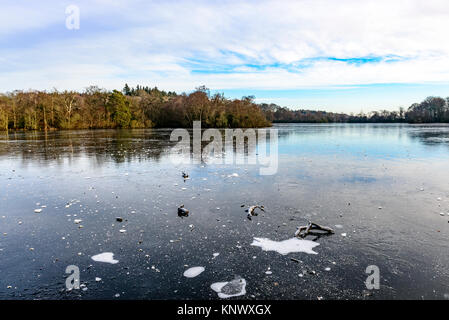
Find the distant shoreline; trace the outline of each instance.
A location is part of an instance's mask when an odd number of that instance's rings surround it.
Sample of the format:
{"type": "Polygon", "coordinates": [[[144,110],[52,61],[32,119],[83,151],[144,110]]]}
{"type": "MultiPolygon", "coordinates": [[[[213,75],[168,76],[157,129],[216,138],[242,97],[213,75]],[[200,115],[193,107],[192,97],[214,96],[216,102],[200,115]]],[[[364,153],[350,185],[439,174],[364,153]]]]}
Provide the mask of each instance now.
{"type": "MultiPolygon", "coordinates": [[[[103,128],[80,128],[64,129],[50,128],[46,130],[36,129],[38,130],[22,129],[18,129],[0,130],[0,134],[3,133],[13,133],[52,132],[62,132],[85,131],[114,130],[117,131],[140,130],[146,130],[150,129],[161,130],[171,130],[180,128],[178,127],[159,127],[137,128],[114,128],[107,127],[103,128]]],[[[433,125],[445,125],[449,126],[449,123],[442,122],[424,123],[391,122],[330,122],[326,123],[320,122],[274,122],[271,124],[307,124],[320,125],[343,124],[359,124],[370,125],[401,124],[414,126],[433,125]]],[[[252,128],[255,129],[272,128],[272,126],[268,126],[266,127],[241,127],[243,130],[252,128]]],[[[237,129],[235,128],[215,128],[220,130],[231,129],[237,129]]],[[[181,127],[184,129],[191,129],[191,127],[181,127]]],[[[210,129],[206,127],[202,130],[210,129]]]]}
{"type": "Polygon", "coordinates": [[[337,122],[316,122],[288,121],[273,121],[272,124],[403,124],[416,125],[437,124],[444,124],[449,125],[449,123],[447,122],[430,122],[418,123],[401,121],[389,122],[371,122],[363,121],[365,122],[359,121],[360,122],[355,121],[337,122]]]}
{"type": "Polygon", "coordinates": [[[429,97],[420,103],[414,103],[406,110],[400,107],[398,111],[383,110],[366,113],[350,114],[300,109],[294,110],[274,104],[255,103],[255,96],[245,96],[240,99],[230,99],[219,93],[212,95],[207,87],[201,86],[190,94],[159,90],[157,87],[139,86],[131,88],[126,84],[122,91],[108,91],[95,86],[88,87],[84,92],[66,91],[16,91],[0,95],[0,131],[20,130],[31,131],[74,130],[87,129],[192,128],[193,121],[201,121],[202,128],[256,128],[269,127],[273,123],[403,123],[416,124],[449,123],[449,98],[429,97]]]}

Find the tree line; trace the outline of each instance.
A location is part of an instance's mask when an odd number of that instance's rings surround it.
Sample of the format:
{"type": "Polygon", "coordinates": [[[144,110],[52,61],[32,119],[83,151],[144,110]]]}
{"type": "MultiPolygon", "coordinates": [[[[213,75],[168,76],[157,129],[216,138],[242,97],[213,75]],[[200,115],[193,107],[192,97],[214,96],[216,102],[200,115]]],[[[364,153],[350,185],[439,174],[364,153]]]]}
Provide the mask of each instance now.
{"type": "Polygon", "coordinates": [[[0,130],[21,130],[83,129],[110,128],[192,127],[193,121],[201,121],[203,128],[234,128],[265,127],[277,122],[330,123],[395,123],[399,122],[416,123],[449,123],[449,98],[429,97],[420,103],[414,103],[406,111],[403,107],[396,111],[374,111],[369,113],[349,114],[307,110],[293,110],[273,104],[255,104],[253,95],[239,99],[229,99],[218,93],[212,95],[205,86],[198,87],[195,91],[189,94],[160,90],[156,87],[139,86],[131,88],[126,84],[122,91],[108,91],[95,86],[88,87],[83,92],[54,90],[50,91],[15,91],[0,95],[0,130]]]}
{"type": "Polygon", "coordinates": [[[335,113],[323,111],[305,110],[292,110],[288,108],[279,106],[275,104],[260,104],[259,106],[264,113],[268,121],[275,123],[402,123],[449,123],[449,97],[445,99],[438,97],[429,97],[420,103],[414,103],[406,110],[402,107],[397,111],[390,111],[386,110],[355,114],[335,113]]]}
{"type": "Polygon", "coordinates": [[[16,91],[5,94],[0,94],[0,130],[16,130],[20,129],[29,130],[75,129],[116,128],[186,127],[192,127],[193,121],[201,121],[203,127],[228,128],[266,127],[270,125],[260,108],[255,104],[251,97],[245,97],[241,99],[227,99],[221,94],[210,95],[209,90],[203,86],[199,87],[193,92],[189,94],[178,94],[148,87],[138,86],[134,89],[126,85],[122,91],[108,91],[95,86],[87,87],[84,92],[66,91],[16,91]]]}

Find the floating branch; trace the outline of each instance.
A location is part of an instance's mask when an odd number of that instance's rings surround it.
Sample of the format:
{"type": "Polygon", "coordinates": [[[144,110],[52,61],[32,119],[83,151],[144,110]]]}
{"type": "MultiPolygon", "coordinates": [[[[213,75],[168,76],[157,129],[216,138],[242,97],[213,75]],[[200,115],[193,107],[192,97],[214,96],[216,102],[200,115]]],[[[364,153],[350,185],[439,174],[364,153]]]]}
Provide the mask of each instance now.
{"type": "Polygon", "coordinates": [[[313,231],[324,231],[319,233],[320,235],[324,233],[325,234],[334,234],[334,230],[328,227],[318,225],[318,224],[311,222],[309,222],[307,226],[300,226],[295,233],[295,236],[303,238],[310,234],[317,234],[317,233],[313,231]]]}

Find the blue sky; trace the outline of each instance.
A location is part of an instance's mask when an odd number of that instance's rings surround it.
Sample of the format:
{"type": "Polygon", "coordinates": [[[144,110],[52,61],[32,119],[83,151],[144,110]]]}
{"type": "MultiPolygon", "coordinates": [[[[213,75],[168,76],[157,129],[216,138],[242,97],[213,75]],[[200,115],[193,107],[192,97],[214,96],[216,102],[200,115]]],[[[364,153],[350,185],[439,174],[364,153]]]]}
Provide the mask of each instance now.
{"type": "Polygon", "coordinates": [[[430,95],[449,96],[449,42],[446,34],[449,29],[449,7],[446,0],[358,1],[354,0],[240,1],[172,1],[117,0],[48,1],[2,0],[0,14],[0,92],[22,89],[82,89],[92,84],[109,89],[120,88],[126,83],[132,86],[142,84],[180,92],[188,92],[200,85],[206,85],[213,92],[222,92],[231,99],[254,94],[258,102],[271,102],[294,108],[307,108],[341,112],[356,112],[405,107],[430,95]],[[65,9],[71,5],[79,9],[79,29],[68,29],[65,22],[72,17],[65,9]]]}

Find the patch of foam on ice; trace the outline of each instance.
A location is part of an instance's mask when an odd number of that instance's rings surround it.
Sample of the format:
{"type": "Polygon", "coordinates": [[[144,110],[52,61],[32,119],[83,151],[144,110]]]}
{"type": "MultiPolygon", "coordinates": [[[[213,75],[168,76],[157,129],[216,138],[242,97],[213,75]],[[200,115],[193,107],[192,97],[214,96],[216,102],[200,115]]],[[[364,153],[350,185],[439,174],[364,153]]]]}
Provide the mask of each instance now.
{"type": "Polygon", "coordinates": [[[316,254],[318,253],[312,250],[312,249],[320,244],[310,240],[306,240],[295,238],[290,239],[281,241],[276,241],[265,238],[255,238],[251,245],[261,247],[265,251],[275,251],[283,255],[285,255],[294,252],[302,252],[310,254],[316,254]]]}
{"type": "Polygon", "coordinates": [[[223,299],[232,297],[241,296],[246,294],[246,280],[241,278],[238,278],[228,282],[220,282],[214,283],[211,285],[211,289],[218,293],[218,296],[223,299]]]}
{"type": "Polygon", "coordinates": [[[118,260],[114,260],[113,258],[114,254],[111,252],[103,252],[105,253],[98,254],[91,257],[93,261],[100,262],[115,264],[119,262],[118,260]]]}
{"type": "Polygon", "coordinates": [[[183,275],[188,278],[193,278],[197,276],[206,270],[205,269],[204,267],[191,267],[185,271],[183,275]]]}

